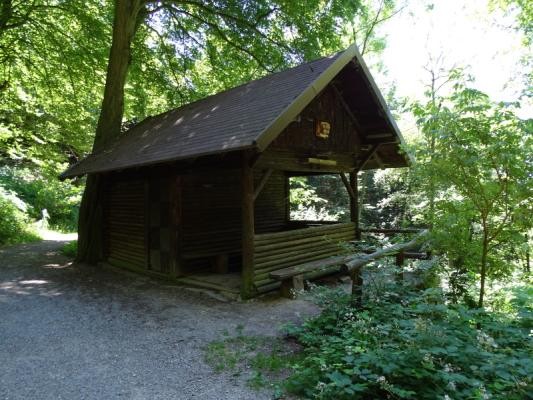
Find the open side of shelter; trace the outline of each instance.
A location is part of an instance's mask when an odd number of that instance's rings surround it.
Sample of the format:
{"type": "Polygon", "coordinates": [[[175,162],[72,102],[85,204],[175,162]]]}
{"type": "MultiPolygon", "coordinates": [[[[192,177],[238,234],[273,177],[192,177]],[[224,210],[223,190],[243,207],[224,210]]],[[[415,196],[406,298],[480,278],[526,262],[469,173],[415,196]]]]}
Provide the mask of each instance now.
{"type": "MultiPolygon", "coordinates": [[[[338,255],[346,251],[346,243],[359,238],[357,173],[363,169],[408,166],[408,158],[400,149],[402,138],[361,57],[354,46],[344,52],[278,73],[143,121],[102,152],[91,155],[65,172],[63,178],[88,174],[100,174],[104,182],[104,260],[112,265],[176,279],[183,283],[239,294],[246,298],[278,288],[283,283],[276,273],[288,268],[338,255]],[[292,175],[336,174],[340,176],[350,197],[350,222],[338,223],[323,221],[292,221],[290,217],[289,180],[292,175]]],[[[311,278],[338,270],[336,264],[306,272],[305,277],[311,278]]]]}

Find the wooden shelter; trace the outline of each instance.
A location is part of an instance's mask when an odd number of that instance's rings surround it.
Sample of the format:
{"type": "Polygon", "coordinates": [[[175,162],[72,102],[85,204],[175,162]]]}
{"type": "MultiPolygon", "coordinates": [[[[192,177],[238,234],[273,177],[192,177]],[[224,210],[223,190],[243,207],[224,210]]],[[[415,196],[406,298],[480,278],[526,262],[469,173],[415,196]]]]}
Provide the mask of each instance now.
{"type": "Polygon", "coordinates": [[[400,149],[402,138],[386,105],[356,47],[352,46],[343,52],[279,72],[142,121],[105,149],[89,156],[63,173],[63,178],[99,173],[104,181],[105,261],[113,265],[177,279],[185,283],[231,291],[239,291],[244,298],[280,287],[271,273],[285,268],[339,254],[344,243],[358,238],[357,203],[357,172],[363,169],[407,166],[408,160],[400,149]],[[351,199],[351,223],[327,223],[319,221],[291,221],[289,214],[289,176],[308,174],[340,174],[351,199]]]}

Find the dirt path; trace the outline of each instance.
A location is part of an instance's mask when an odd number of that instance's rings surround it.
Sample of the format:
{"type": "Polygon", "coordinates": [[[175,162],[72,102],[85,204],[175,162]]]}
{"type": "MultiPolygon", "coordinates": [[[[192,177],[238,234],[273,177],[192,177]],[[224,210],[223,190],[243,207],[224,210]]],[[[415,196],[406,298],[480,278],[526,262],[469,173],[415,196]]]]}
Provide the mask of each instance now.
{"type": "Polygon", "coordinates": [[[269,399],[270,393],[253,391],[246,384],[246,377],[214,373],[203,359],[203,347],[212,340],[221,339],[223,331],[235,332],[236,326],[243,325],[245,334],[277,335],[280,325],[314,312],[314,307],[306,302],[271,298],[242,303],[219,301],[206,295],[138,276],[74,266],[57,251],[65,242],[60,240],[46,240],[41,242],[0,249],[0,399],[217,399],[269,399]]]}

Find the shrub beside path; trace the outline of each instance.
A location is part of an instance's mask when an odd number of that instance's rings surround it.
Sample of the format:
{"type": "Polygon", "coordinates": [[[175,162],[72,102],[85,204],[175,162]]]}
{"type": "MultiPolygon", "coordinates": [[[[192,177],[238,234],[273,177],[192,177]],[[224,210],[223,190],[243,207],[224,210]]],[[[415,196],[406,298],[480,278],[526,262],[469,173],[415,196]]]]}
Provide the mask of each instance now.
{"type": "Polygon", "coordinates": [[[71,237],[61,236],[29,244],[0,248],[0,399],[40,399],[100,399],[269,399],[272,395],[266,391],[258,392],[248,386],[246,373],[236,377],[229,372],[220,374],[213,371],[204,361],[204,347],[212,341],[220,339],[224,332],[235,333],[237,327],[243,327],[244,334],[277,336],[281,325],[288,322],[296,322],[317,311],[313,305],[302,300],[288,300],[270,297],[247,302],[225,302],[206,295],[136,275],[73,265],[59,250],[71,237]]]}

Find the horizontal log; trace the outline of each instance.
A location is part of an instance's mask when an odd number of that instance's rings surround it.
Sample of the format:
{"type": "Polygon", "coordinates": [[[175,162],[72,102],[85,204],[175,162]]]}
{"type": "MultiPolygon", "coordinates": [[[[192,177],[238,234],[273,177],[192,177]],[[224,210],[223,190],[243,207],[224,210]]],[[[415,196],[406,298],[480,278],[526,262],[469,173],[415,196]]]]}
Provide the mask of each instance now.
{"type": "Polygon", "coordinates": [[[262,294],[262,293],[266,293],[277,289],[281,286],[281,282],[270,282],[259,286],[257,284],[256,287],[256,292],[262,294]]]}
{"type": "Polygon", "coordinates": [[[111,265],[115,266],[119,268],[126,268],[127,270],[127,266],[132,265],[130,266],[138,268],[146,271],[145,264],[141,264],[120,258],[121,257],[116,257],[108,256],[106,261],[111,265]]]}
{"type": "Polygon", "coordinates": [[[123,254],[114,252],[116,253],[109,253],[108,258],[109,259],[115,259],[120,260],[131,263],[137,266],[145,267],[146,265],[146,259],[143,259],[133,258],[123,254]]]}
{"type": "Polygon", "coordinates": [[[108,251],[119,251],[124,252],[127,254],[136,254],[140,255],[144,257],[146,255],[146,251],[145,248],[125,245],[124,243],[110,242],[107,247],[108,251]]]}
{"type": "Polygon", "coordinates": [[[109,239],[109,248],[113,249],[129,249],[141,251],[144,251],[146,247],[145,246],[144,242],[127,242],[124,240],[115,240],[111,239],[110,241],[109,239]]]}
{"type": "Polygon", "coordinates": [[[324,250],[329,249],[333,251],[341,252],[345,252],[349,249],[342,244],[344,243],[322,243],[319,247],[315,242],[307,244],[296,246],[289,247],[284,249],[276,249],[272,251],[264,252],[260,252],[254,253],[254,258],[256,263],[260,263],[278,259],[282,259],[289,256],[293,254],[299,253],[304,254],[307,252],[315,250],[324,250]]]}
{"type": "Polygon", "coordinates": [[[309,245],[319,245],[332,244],[347,243],[354,238],[354,232],[338,232],[340,233],[320,236],[309,237],[290,241],[288,240],[270,244],[261,244],[255,243],[255,253],[259,256],[263,253],[281,252],[288,248],[299,248],[303,246],[309,247],[309,245]]]}
{"type": "Polygon", "coordinates": [[[354,228],[356,224],[352,223],[338,223],[340,224],[318,226],[318,227],[307,228],[291,230],[287,231],[269,234],[261,234],[255,235],[254,240],[258,242],[272,239],[287,238],[304,235],[310,235],[319,234],[319,232],[327,232],[330,230],[338,230],[351,227],[354,228]]]}
{"type": "Polygon", "coordinates": [[[182,258],[186,260],[192,260],[202,258],[206,258],[215,256],[223,254],[236,254],[240,253],[241,249],[239,248],[235,248],[222,252],[218,250],[214,250],[201,252],[185,252],[182,254],[182,258]]]}
{"type": "Polygon", "coordinates": [[[300,257],[296,257],[289,259],[272,263],[267,263],[255,265],[256,266],[255,273],[258,275],[262,273],[293,266],[312,261],[321,259],[326,257],[339,255],[339,251],[324,250],[318,250],[315,252],[306,254],[300,257]]]}
{"type": "Polygon", "coordinates": [[[406,233],[419,233],[423,231],[425,229],[421,228],[392,228],[388,229],[384,228],[361,228],[360,231],[364,233],[380,233],[385,234],[406,233]]]}
{"type": "Polygon", "coordinates": [[[312,232],[312,234],[304,235],[300,234],[293,237],[277,237],[261,240],[254,241],[255,247],[260,248],[260,247],[276,245],[282,245],[289,242],[292,243],[303,243],[306,241],[310,241],[317,240],[319,241],[334,237],[353,238],[355,235],[355,230],[348,227],[335,230],[326,231],[312,232]]]}

